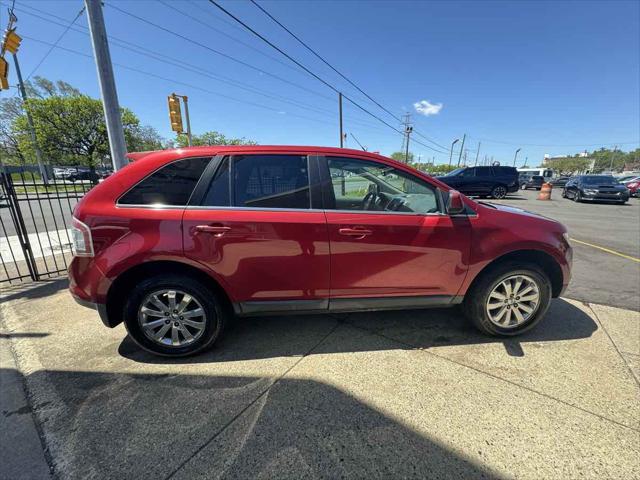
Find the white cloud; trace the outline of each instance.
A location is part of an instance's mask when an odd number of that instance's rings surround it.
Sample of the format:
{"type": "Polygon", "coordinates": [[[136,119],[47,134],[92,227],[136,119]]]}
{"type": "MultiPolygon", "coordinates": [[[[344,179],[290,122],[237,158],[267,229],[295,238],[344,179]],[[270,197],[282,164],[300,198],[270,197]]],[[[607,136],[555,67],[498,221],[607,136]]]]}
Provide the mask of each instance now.
{"type": "Polygon", "coordinates": [[[436,115],[440,112],[443,107],[443,103],[431,103],[425,99],[420,101],[413,104],[413,105],[417,113],[427,116],[436,115]]]}

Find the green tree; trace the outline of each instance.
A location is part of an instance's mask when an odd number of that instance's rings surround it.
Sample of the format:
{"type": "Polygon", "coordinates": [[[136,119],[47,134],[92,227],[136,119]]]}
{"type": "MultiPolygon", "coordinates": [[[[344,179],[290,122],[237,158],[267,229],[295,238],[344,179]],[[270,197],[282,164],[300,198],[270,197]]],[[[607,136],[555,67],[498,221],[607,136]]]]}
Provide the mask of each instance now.
{"type": "MultiPolygon", "coordinates": [[[[62,165],[82,165],[93,167],[110,163],[110,154],[102,104],[100,100],[81,94],[79,90],[67,83],[59,80],[55,82],[36,76],[32,82],[26,82],[29,100],[26,105],[16,97],[0,100],[0,144],[4,146],[2,154],[9,159],[6,163],[35,163],[35,157],[30,137],[24,107],[28,108],[32,116],[39,145],[43,152],[48,163],[62,165]]],[[[128,109],[122,107],[121,111],[124,133],[128,151],[139,151],[163,149],[165,141],[153,127],[140,125],[139,119],[128,109]]]]}
{"type": "MultiPolygon", "coordinates": [[[[192,135],[192,146],[199,146],[224,145],[256,145],[257,143],[251,140],[248,140],[243,137],[241,138],[235,138],[227,137],[222,133],[215,131],[206,131],[205,133],[192,135]]],[[[177,147],[186,147],[188,143],[186,135],[178,135],[175,142],[177,147]]]]}
{"type": "MultiPolygon", "coordinates": [[[[390,155],[390,158],[401,162],[405,162],[406,155],[405,152],[395,152],[390,155]]],[[[414,158],[414,154],[410,151],[408,155],[408,160],[409,162],[413,162],[414,158]]]]}
{"type": "MultiPolygon", "coordinates": [[[[72,96],[53,96],[29,99],[26,106],[31,113],[39,145],[48,161],[53,164],[78,164],[93,167],[107,162],[109,158],[109,147],[102,102],[85,95],[74,95],[72,96]]],[[[139,125],[139,120],[129,109],[121,108],[121,115],[127,146],[136,142],[139,125]]],[[[13,130],[17,133],[20,151],[29,153],[33,157],[26,116],[22,115],[14,121],[13,130]]]]}

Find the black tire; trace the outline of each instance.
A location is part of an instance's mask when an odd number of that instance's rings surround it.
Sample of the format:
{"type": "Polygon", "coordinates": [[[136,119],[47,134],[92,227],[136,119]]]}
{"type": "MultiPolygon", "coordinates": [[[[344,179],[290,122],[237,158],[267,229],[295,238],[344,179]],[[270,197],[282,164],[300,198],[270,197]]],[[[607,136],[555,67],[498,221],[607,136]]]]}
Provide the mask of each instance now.
{"type": "Polygon", "coordinates": [[[561,197],[562,195],[562,198],[567,198],[566,190],[564,188],[562,191],[561,197]]]}
{"type": "Polygon", "coordinates": [[[491,192],[491,196],[495,199],[502,199],[506,197],[508,192],[506,187],[502,185],[498,185],[494,186],[491,192]]]}
{"type": "Polygon", "coordinates": [[[155,276],[145,279],[136,285],[126,301],[124,308],[124,321],[127,331],[136,344],[145,350],[157,355],[169,357],[182,357],[196,354],[212,346],[217,339],[221,337],[225,326],[226,312],[215,292],[197,280],[188,276],[167,274],[155,276]],[[205,313],[205,326],[203,334],[191,343],[181,346],[175,346],[161,345],[146,336],[138,320],[138,312],[144,299],[156,290],[169,289],[174,288],[188,294],[201,305],[205,313]]]}
{"type": "Polygon", "coordinates": [[[462,306],[466,317],[483,333],[493,336],[514,336],[529,330],[539,323],[545,315],[549,307],[552,294],[551,283],[547,275],[533,264],[513,263],[505,263],[492,268],[486,272],[482,273],[480,278],[476,281],[466,295],[462,306]],[[539,290],[540,300],[533,315],[522,324],[513,328],[503,328],[498,326],[490,320],[486,307],[489,295],[496,285],[512,275],[526,275],[535,281],[539,290]]]}
{"type": "Polygon", "coordinates": [[[573,198],[575,202],[580,203],[582,202],[581,192],[580,191],[576,191],[573,198]]]}

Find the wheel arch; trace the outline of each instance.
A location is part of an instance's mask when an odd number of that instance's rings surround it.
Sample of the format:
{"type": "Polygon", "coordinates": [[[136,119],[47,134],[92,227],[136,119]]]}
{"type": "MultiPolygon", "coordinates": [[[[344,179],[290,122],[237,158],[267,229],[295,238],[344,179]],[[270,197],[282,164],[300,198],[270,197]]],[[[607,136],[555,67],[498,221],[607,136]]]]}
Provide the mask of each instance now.
{"type": "Polygon", "coordinates": [[[214,278],[196,267],[182,262],[170,260],[156,260],[138,264],[119,274],[110,286],[107,293],[106,312],[109,327],[114,327],[123,322],[122,315],[127,292],[139,281],[150,276],[169,273],[174,274],[180,274],[197,279],[218,296],[223,303],[223,308],[233,311],[231,301],[226,291],[214,278]]]}
{"type": "Polygon", "coordinates": [[[480,279],[502,264],[509,262],[513,262],[531,264],[540,268],[547,275],[550,280],[552,288],[552,298],[559,297],[563,287],[563,273],[560,264],[554,259],[552,255],[541,250],[529,249],[516,250],[502,255],[496,258],[483,267],[474,277],[466,291],[469,292],[477,283],[480,279]]]}

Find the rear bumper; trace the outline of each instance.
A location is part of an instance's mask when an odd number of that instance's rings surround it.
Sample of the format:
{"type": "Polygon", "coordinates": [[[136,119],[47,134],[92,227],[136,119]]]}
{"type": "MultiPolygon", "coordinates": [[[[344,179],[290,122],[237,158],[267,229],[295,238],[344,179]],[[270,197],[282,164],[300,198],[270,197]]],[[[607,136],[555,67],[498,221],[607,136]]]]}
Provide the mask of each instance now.
{"type": "Polygon", "coordinates": [[[93,310],[97,310],[101,320],[105,326],[112,328],[116,325],[111,325],[108,318],[106,305],[101,303],[94,303],[81,298],[71,292],[72,298],[80,305],[93,310]]]}

